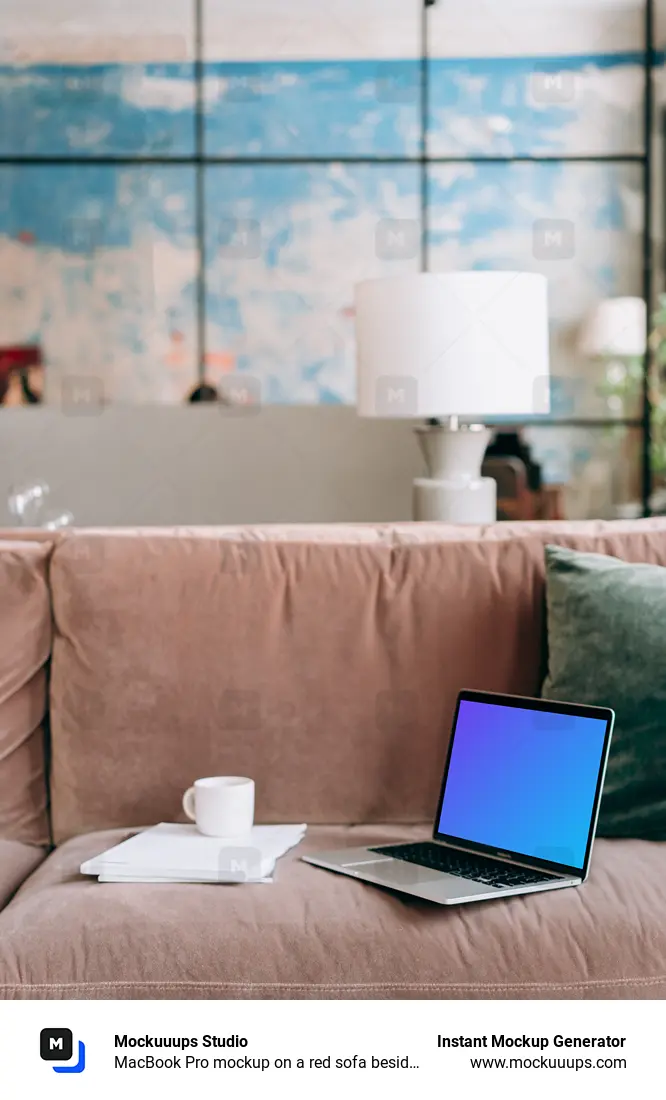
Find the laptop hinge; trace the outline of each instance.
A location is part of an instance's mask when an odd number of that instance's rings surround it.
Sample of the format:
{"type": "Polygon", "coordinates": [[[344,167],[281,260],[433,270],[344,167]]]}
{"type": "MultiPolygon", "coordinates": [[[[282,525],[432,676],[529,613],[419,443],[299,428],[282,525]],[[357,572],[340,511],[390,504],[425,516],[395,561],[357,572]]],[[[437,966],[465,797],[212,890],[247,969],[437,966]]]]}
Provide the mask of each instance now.
{"type": "Polygon", "coordinates": [[[519,860],[508,855],[504,856],[498,854],[494,852],[480,852],[474,849],[464,847],[464,845],[448,842],[435,837],[434,842],[455,851],[460,851],[470,855],[477,856],[514,866],[536,871],[541,871],[554,877],[565,878],[582,877],[582,871],[580,875],[570,874],[541,867],[537,864],[531,863],[525,860],[519,860]]]}

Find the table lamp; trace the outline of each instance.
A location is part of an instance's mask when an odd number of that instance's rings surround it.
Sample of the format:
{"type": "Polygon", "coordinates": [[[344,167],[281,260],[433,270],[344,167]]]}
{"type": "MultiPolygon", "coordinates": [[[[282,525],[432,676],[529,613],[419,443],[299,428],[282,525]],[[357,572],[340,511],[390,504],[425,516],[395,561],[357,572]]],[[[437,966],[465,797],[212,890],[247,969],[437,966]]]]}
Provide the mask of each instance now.
{"type": "Polygon", "coordinates": [[[413,510],[415,519],[467,523],[490,523],[496,520],[496,485],[493,479],[481,477],[481,464],[491,433],[482,423],[461,423],[461,419],[486,422],[488,418],[530,416],[549,413],[549,375],[547,281],[541,274],[497,271],[472,271],[441,274],[419,274],[363,281],[355,287],[355,315],[357,346],[357,411],[362,417],[421,418],[427,423],[415,429],[428,469],[428,476],[414,481],[413,510]]]}

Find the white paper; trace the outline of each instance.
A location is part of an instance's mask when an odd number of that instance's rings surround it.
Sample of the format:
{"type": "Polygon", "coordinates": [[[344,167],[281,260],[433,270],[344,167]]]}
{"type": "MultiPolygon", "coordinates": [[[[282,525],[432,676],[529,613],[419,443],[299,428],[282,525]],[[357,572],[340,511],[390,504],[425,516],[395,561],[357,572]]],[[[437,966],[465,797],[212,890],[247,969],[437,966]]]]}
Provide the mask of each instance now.
{"type": "MultiPolygon", "coordinates": [[[[222,880],[218,879],[205,881],[200,878],[184,877],[160,877],[152,875],[134,875],[108,872],[98,876],[98,881],[108,883],[116,882],[120,883],[127,882],[132,882],[166,884],[183,883],[206,885],[241,885],[228,880],[222,880]]],[[[270,883],[274,881],[272,875],[259,879],[249,879],[243,880],[244,884],[257,884],[270,883]]]]}
{"type": "Polygon", "coordinates": [[[195,826],[163,823],[135,835],[81,865],[81,874],[100,876],[104,881],[231,882],[265,881],[270,878],[278,858],[299,843],[306,831],[306,825],[254,826],[246,836],[229,839],[206,837],[199,833],[195,826]]]}

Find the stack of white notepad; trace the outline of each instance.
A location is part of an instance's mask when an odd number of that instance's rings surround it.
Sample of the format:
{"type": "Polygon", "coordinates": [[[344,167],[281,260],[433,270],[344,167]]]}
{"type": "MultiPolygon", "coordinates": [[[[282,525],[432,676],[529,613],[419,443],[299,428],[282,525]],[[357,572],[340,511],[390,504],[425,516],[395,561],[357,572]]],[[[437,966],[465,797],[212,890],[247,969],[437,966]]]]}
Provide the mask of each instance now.
{"type": "Polygon", "coordinates": [[[97,876],[100,882],[208,883],[270,882],[278,858],[301,841],[306,831],[306,825],[254,826],[246,836],[232,840],[203,836],[195,826],[163,823],[135,835],[81,865],[81,874],[97,876]]]}

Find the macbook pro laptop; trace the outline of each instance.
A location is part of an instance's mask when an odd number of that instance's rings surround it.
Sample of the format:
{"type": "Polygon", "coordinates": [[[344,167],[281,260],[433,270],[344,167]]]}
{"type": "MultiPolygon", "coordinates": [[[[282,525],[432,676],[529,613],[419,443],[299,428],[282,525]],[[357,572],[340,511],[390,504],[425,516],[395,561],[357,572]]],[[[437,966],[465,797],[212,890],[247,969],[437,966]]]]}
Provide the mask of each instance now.
{"type": "Polygon", "coordinates": [[[588,873],[614,717],[610,709],[463,690],[459,695],[433,832],[433,840],[322,852],[302,857],[311,864],[438,903],[449,905],[581,885],[588,873]]]}

